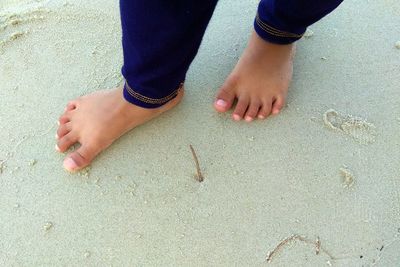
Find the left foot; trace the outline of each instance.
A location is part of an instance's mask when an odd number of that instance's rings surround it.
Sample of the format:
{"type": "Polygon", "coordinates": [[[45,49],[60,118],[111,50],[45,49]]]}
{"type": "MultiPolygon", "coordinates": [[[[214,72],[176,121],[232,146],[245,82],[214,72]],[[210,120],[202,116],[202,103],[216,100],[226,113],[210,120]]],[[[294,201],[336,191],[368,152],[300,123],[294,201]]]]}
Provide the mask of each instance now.
{"type": "Polygon", "coordinates": [[[235,99],[237,99],[237,103],[232,116],[234,120],[240,120],[243,118],[249,122],[256,118],[263,119],[272,114],[278,114],[284,105],[293,72],[293,60],[295,49],[294,44],[284,45],[279,45],[270,43],[262,39],[253,31],[248,45],[234,69],[220,89],[215,100],[214,105],[215,109],[220,112],[226,112],[231,108],[235,99]]]}

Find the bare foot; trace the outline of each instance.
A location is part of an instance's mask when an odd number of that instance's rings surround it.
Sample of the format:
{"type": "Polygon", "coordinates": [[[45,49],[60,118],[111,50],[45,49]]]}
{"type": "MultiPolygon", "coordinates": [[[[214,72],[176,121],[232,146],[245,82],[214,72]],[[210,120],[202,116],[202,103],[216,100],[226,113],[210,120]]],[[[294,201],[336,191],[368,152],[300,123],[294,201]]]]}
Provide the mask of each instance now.
{"type": "Polygon", "coordinates": [[[64,113],[59,120],[59,126],[56,137],[57,141],[56,149],[60,152],[64,152],[75,143],[79,142],[82,145],[75,151],[66,156],[63,165],[69,171],[75,171],[83,168],[89,165],[98,154],[109,146],[117,139],[125,133],[137,126],[144,123],[177,105],[183,97],[183,89],[179,91],[178,95],[168,103],[156,109],[145,109],[127,102],[123,97],[122,88],[115,89],[96,92],[79,98],[68,103],[64,113]]]}
{"type": "Polygon", "coordinates": [[[237,103],[232,116],[234,120],[240,120],[243,118],[249,122],[256,118],[264,119],[271,114],[278,114],[284,105],[293,71],[293,60],[295,49],[294,44],[286,45],[278,45],[266,42],[262,39],[253,31],[248,45],[234,69],[218,92],[214,105],[215,109],[220,112],[226,112],[231,108],[235,99],[237,99],[237,103]]]}

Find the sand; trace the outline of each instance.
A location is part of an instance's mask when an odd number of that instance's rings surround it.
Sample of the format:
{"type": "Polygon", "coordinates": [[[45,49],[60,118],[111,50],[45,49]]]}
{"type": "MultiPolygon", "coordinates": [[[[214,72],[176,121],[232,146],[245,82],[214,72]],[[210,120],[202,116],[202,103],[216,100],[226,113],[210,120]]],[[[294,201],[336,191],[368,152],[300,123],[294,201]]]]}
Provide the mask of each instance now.
{"type": "Polygon", "coordinates": [[[220,1],[197,57],[190,68],[186,83],[187,94],[182,104],[170,112],[130,132],[97,158],[91,167],[77,174],[69,174],[61,168],[64,155],[54,151],[56,122],[68,100],[95,90],[114,87],[122,81],[120,70],[122,62],[121,35],[117,1],[56,0],[52,1],[2,0],[0,4],[0,165],[0,266],[327,266],[400,266],[400,120],[399,73],[400,51],[394,45],[399,39],[400,3],[394,0],[372,1],[353,0],[344,2],[335,12],[310,28],[312,35],[299,41],[294,74],[287,105],[279,116],[249,124],[232,122],[229,114],[221,115],[214,112],[211,105],[215,92],[234,65],[245,45],[251,29],[257,1],[220,1]],[[204,182],[196,180],[197,170],[189,145],[195,148],[204,182]],[[343,166],[355,176],[351,187],[344,187],[343,166]],[[337,130],[327,126],[324,115],[330,109],[336,117],[331,123],[337,130]],[[283,240],[289,240],[267,261],[267,257],[283,240]],[[354,122],[365,124],[353,131],[354,122]],[[354,138],[367,134],[367,140],[354,138]]]}

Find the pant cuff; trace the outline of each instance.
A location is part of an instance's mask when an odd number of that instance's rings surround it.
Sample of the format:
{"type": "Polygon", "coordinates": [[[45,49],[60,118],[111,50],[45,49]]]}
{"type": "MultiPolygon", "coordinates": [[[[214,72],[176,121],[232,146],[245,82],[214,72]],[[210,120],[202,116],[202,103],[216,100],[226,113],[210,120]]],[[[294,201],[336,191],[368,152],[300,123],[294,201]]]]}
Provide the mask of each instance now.
{"type": "Polygon", "coordinates": [[[167,96],[160,98],[154,98],[148,97],[139,93],[133,89],[132,88],[128,83],[126,80],[125,83],[123,90],[123,95],[126,101],[127,101],[135,105],[145,108],[157,108],[165,104],[176,97],[181,89],[183,88],[183,81],[180,85],[180,86],[167,96]]]}
{"type": "Polygon", "coordinates": [[[274,27],[269,23],[264,20],[261,19],[258,13],[254,21],[254,26],[255,30],[260,37],[265,40],[272,43],[281,44],[290,44],[296,41],[302,37],[306,29],[302,29],[300,34],[298,33],[294,33],[281,30],[278,29],[274,27]]]}

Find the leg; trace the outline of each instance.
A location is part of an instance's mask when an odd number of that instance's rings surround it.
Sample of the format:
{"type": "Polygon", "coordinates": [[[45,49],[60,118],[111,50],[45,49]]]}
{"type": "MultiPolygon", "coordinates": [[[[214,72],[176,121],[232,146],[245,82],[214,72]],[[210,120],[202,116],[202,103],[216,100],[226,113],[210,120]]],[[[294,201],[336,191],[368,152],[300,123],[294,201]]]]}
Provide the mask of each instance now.
{"type": "Polygon", "coordinates": [[[120,0],[123,35],[124,64],[122,71],[127,83],[124,89],[124,96],[126,100],[136,105],[147,108],[159,107],[175,95],[178,87],[184,81],[187,70],[197,51],[209,21],[218,0],[191,1],[179,0],[172,1],[152,0],[141,1],[137,0],[120,0]]]}
{"type": "Polygon", "coordinates": [[[124,133],[172,108],[179,103],[183,95],[180,84],[184,81],[186,72],[198,49],[204,32],[216,4],[216,0],[212,0],[197,2],[180,0],[171,5],[168,1],[152,0],[147,1],[133,0],[120,0],[123,34],[124,64],[122,72],[126,80],[125,87],[98,92],[81,97],[69,103],[59,121],[60,125],[56,134],[57,142],[56,149],[61,152],[66,151],[73,144],[79,142],[81,146],[65,158],[64,167],[70,171],[75,171],[85,167],[102,151],[109,146],[124,133]]]}
{"type": "Polygon", "coordinates": [[[236,120],[244,119],[250,121],[257,117],[264,120],[269,114],[278,114],[284,105],[293,70],[293,59],[295,50],[294,42],[301,38],[307,27],[329,13],[340,4],[343,0],[310,1],[306,0],[262,0],[259,5],[257,14],[254,24],[255,31],[251,35],[248,45],[234,69],[218,92],[214,105],[216,110],[220,112],[225,112],[231,108],[235,98],[238,100],[232,116],[236,120]]]}

